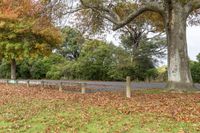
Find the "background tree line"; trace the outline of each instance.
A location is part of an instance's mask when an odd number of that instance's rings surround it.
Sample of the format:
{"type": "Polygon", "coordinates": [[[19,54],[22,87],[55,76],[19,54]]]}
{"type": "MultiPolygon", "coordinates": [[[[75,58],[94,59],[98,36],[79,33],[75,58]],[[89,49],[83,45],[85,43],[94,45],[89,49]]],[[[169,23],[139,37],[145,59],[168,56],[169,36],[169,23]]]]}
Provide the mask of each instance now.
{"type": "MultiPolygon", "coordinates": [[[[39,55],[39,56],[32,58],[25,58],[17,62],[17,77],[23,79],[67,79],[90,80],[112,80],[123,81],[128,74],[135,80],[142,81],[148,80],[167,81],[167,76],[166,67],[158,67],[157,64],[165,55],[165,40],[162,38],[158,38],[156,37],[150,40],[145,39],[145,37],[140,41],[140,45],[137,47],[138,52],[136,51],[132,55],[132,48],[130,44],[131,37],[122,35],[121,38],[121,45],[117,46],[111,43],[108,43],[101,40],[84,38],[79,30],[70,27],[66,27],[61,30],[62,31],[63,43],[58,47],[53,49],[52,53],[48,56],[39,55]]],[[[198,54],[198,61],[191,61],[191,69],[193,78],[195,82],[200,82],[200,58],[198,54]]],[[[0,68],[0,78],[10,78],[10,62],[2,58],[0,68]]]]}

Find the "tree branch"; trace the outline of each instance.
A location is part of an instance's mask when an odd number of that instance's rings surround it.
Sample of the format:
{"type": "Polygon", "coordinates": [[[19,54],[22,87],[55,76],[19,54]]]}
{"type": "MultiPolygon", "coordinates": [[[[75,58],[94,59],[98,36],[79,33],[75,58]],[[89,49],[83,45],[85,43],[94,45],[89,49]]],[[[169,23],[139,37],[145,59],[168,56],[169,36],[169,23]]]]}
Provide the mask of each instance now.
{"type": "Polygon", "coordinates": [[[70,10],[63,13],[63,15],[74,13],[78,12],[84,9],[80,8],[76,8],[78,9],[70,9],[70,10]]]}
{"type": "Polygon", "coordinates": [[[126,19],[122,20],[120,20],[120,17],[113,11],[112,10],[112,9],[107,8],[103,6],[100,6],[90,5],[86,3],[82,0],[80,0],[81,3],[84,7],[92,9],[97,12],[104,18],[111,22],[115,25],[113,28],[113,30],[116,30],[124,26],[129,23],[141,14],[147,11],[151,11],[156,12],[160,14],[162,15],[160,16],[164,16],[164,10],[163,5],[157,2],[148,2],[143,6],[142,6],[134,12],[129,15],[126,19]]]}
{"type": "Polygon", "coordinates": [[[101,14],[103,13],[100,14],[103,16],[101,17],[104,17],[110,21],[113,23],[117,23],[115,22],[118,21],[120,19],[118,15],[113,11],[109,8],[107,8],[103,6],[98,6],[86,4],[83,0],[80,0],[81,3],[84,7],[92,9],[95,11],[98,11],[100,13],[101,12],[103,12],[109,15],[110,16],[109,18],[106,14],[105,16],[101,14]]]}
{"type": "Polygon", "coordinates": [[[129,23],[141,14],[148,11],[156,12],[160,14],[162,15],[160,16],[164,16],[164,7],[163,9],[161,5],[154,2],[152,2],[147,4],[146,4],[142,7],[137,10],[129,15],[126,19],[122,21],[117,23],[116,26],[112,29],[115,30],[116,30],[120,28],[129,23]]]}

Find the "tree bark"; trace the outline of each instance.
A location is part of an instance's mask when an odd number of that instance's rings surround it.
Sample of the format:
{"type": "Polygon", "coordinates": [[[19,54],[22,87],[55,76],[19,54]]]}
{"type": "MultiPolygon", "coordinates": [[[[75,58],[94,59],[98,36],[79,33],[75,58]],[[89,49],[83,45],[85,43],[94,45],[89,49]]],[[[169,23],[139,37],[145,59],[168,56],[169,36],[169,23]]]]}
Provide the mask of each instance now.
{"type": "Polygon", "coordinates": [[[170,89],[177,90],[187,90],[192,89],[194,88],[190,70],[189,65],[189,60],[187,47],[186,32],[186,22],[187,18],[186,14],[182,8],[181,7],[177,7],[172,9],[168,17],[168,23],[166,26],[167,37],[168,45],[168,86],[166,86],[170,89]]]}
{"type": "Polygon", "coordinates": [[[17,60],[13,59],[11,61],[11,79],[16,80],[16,61],[17,60]]]}

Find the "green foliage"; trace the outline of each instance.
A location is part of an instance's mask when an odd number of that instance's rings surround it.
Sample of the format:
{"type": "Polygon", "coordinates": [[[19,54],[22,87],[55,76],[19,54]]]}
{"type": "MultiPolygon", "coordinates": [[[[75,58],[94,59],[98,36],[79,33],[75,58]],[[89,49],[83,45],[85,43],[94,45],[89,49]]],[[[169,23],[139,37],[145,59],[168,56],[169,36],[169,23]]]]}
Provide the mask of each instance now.
{"type": "Polygon", "coordinates": [[[64,58],[63,60],[62,56],[56,54],[53,54],[49,57],[42,57],[35,59],[34,58],[31,62],[31,66],[30,70],[31,76],[33,79],[40,79],[45,78],[47,77],[47,73],[50,71],[52,66],[56,64],[58,64],[64,61],[64,58]]]}
{"type": "MultiPolygon", "coordinates": [[[[45,78],[52,79],[65,79],[100,80],[112,80],[123,81],[129,75],[132,79],[137,80],[135,79],[144,81],[147,77],[152,79],[156,78],[157,73],[154,67],[154,62],[153,62],[150,54],[153,50],[159,48],[152,43],[147,41],[148,45],[144,43],[139,47],[142,52],[140,51],[133,62],[130,55],[130,46],[125,47],[117,46],[98,40],[86,40],[78,30],[68,27],[62,28],[64,43],[54,50],[49,57],[43,57],[43,55],[38,55],[31,58],[22,58],[23,60],[18,61],[17,66],[17,74],[19,78],[28,79],[41,79],[45,78]]],[[[2,73],[2,78],[5,77],[9,70],[6,66],[4,62],[2,62],[1,69],[5,71],[5,74],[2,73]]]]}
{"type": "MultiPolygon", "coordinates": [[[[40,79],[44,78],[59,79],[64,76],[62,71],[62,75],[58,77],[54,76],[48,76],[51,75],[51,69],[53,74],[55,74],[56,73],[54,69],[53,68],[55,67],[59,67],[59,62],[61,67],[62,66],[63,68],[63,64],[60,64],[65,62],[65,59],[61,56],[56,54],[52,54],[48,57],[40,57],[40,56],[36,58],[26,58],[23,60],[18,62],[17,65],[17,76],[22,79],[40,79]]],[[[0,69],[1,73],[0,74],[0,78],[9,78],[10,72],[10,67],[9,65],[10,63],[4,60],[1,62],[0,69]]],[[[58,68],[58,70],[64,70],[59,68],[58,68]]]]}
{"type": "Polygon", "coordinates": [[[59,64],[51,66],[50,69],[46,74],[46,78],[51,79],[61,79],[62,76],[63,78],[65,73],[64,70],[66,67],[66,65],[62,63],[63,64],[59,64]]]}
{"type": "Polygon", "coordinates": [[[58,53],[67,59],[71,60],[76,59],[79,57],[81,50],[82,44],[83,44],[85,40],[81,33],[77,30],[70,27],[66,27],[62,29],[62,35],[64,40],[62,45],[58,48],[57,48],[56,52],[58,53]]]}
{"type": "Polygon", "coordinates": [[[163,82],[163,81],[167,81],[167,67],[166,66],[162,66],[157,68],[158,75],[157,80],[163,82]]]}
{"type": "Polygon", "coordinates": [[[83,45],[80,54],[79,58],[76,60],[66,60],[61,63],[57,64],[51,66],[51,68],[47,73],[47,78],[54,79],[59,79],[61,78],[68,79],[101,80],[118,80],[120,81],[125,79],[127,75],[129,75],[134,79],[145,80],[147,75],[146,73],[149,68],[153,68],[153,66],[147,66],[146,64],[147,60],[139,61],[142,63],[135,65],[131,64],[131,59],[128,52],[123,49],[124,48],[117,47],[111,44],[108,44],[104,42],[97,40],[87,40],[83,45]],[[143,65],[145,64],[146,66],[143,65]]]}
{"type": "MultiPolygon", "coordinates": [[[[135,39],[134,36],[124,34],[124,35],[121,36],[121,39],[122,45],[124,48],[130,55],[133,61],[137,63],[143,62],[144,63],[149,67],[153,67],[156,63],[157,59],[154,57],[161,58],[165,57],[166,53],[166,41],[164,38],[160,37],[156,37],[148,40],[146,36],[140,36],[142,37],[138,40],[137,40],[137,37],[135,41],[139,41],[137,45],[137,43],[134,43],[135,39]]],[[[139,30],[138,32],[140,32],[139,30]]]]}
{"type": "Polygon", "coordinates": [[[200,52],[197,56],[197,61],[200,62],[200,52]]]}
{"type": "Polygon", "coordinates": [[[200,62],[192,61],[190,63],[191,72],[193,80],[193,82],[200,83],[200,62]]]}
{"type": "MultiPolygon", "coordinates": [[[[147,73],[149,69],[153,68],[152,64],[148,65],[148,60],[141,59],[134,63],[131,62],[130,54],[125,50],[123,48],[119,47],[97,40],[87,40],[82,46],[79,57],[75,60],[69,60],[69,58],[66,59],[63,55],[57,53],[53,54],[49,57],[45,57],[39,56],[35,58],[27,58],[17,63],[17,74],[19,78],[27,79],[40,79],[44,78],[53,79],[67,79],[100,80],[115,80],[120,81],[125,80],[126,76],[130,75],[132,79],[145,80],[148,74],[147,73]]],[[[0,68],[6,73],[2,76],[5,78],[9,70],[3,62],[0,68]]]]}
{"type": "Polygon", "coordinates": [[[127,75],[133,76],[132,75],[130,72],[130,69],[128,69],[133,67],[133,65],[131,65],[130,60],[131,60],[129,55],[123,48],[119,47],[116,47],[113,49],[114,53],[112,54],[113,56],[111,67],[111,68],[108,73],[108,74],[110,78],[110,80],[117,80],[121,81],[125,79],[127,75]]]}
{"type": "Polygon", "coordinates": [[[101,41],[95,40],[90,40],[92,41],[87,41],[84,45],[82,50],[81,53],[80,57],[78,61],[81,66],[80,68],[82,73],[81,75],[87,79],[105,80],[108,76],[107,73],[110,68],[110,62],[112,62],[112,46],[101,41]]]}
{"type": "Polygon", "coordinates": [[[10,77],[10,66],[8,62],[2,61],[1,60],[0,69],[0,78],[6,78],[6,79],[10,77]]]}
{"type": "Polygon", "coordinates": [[[57,78],[59,77],[54,75],[64,76],[63,77],[63,78],[68,79],[79,79],[98,80],[108,80],[109,77],[108,74],[107,74],[110,69],[110,65],[112,62],[112,48],[114,48],[114,46],[101,41],[95,40],[88,40],[83,44],[82,49],[80,53],[80,57],[76,60],[72,61],[68,61],[66,60],[65,62],[58,65],[52,67],[51,71],[48,73],[48,77],[51,78],[57,78]]]}
{"type": "Polygon", "coordinates": [[[0,50],[1,48],[0,54],[3,58],[9,60],[13,59],[20,60],[27,57],[32,57],[38,54],[42,53],[46,55],[50,53],[51,53],[52,48],[56,47],[61,41],[61,39],[59,31],[48,22],[49,21],[43,22],[44,23],[42,27],[41,26],[42,23],[40,23],[41,20],[34,20],[30,20],[32,21],[26,20],[18,22],[5,22],[1,28],[0,37],[0,50]]]}
{"type": "Polygon", "coordinates": [[[193,82],[198,83],[200,83],[200,52],[197,56],[197,61],[190,61],[190,67],[192,76],[193,82]]]}
{"type": "Polygon", "coordinates": [[[22,79],[28,79],[32,78],[30,68],[31,70],[31,64],[30,64],[28,59],[27,58],[25,59],[24,60],[19,62],[17,66],[17,73],[18,77],[20,77],[22,79]]]}
{"type": "Polygon", "coordinates": [[[146,72],[146,76],[148,79],[149,80],[155,80],[158,76],[159,74],[157,69],[155,68],[151,68],[153,69],[148,69],[146,72]]]}
{"type": "Polygon", "coordinates": [[[30,70],[31,74],[33,79],[38,79],[47,77],[46,76],[46,74],[49,68],[50,64],[51,63],[47,61],[49,60],[43,59],[38,59],[34,61],[33,64],[33,65],[30,70]]]}
{"type": "MultiPolygon", "coordinates": [[[[39,55],[47,55],[51,54],[53,48],[57,47],[62,41],[61,33],[60,33],[59,29],[55,27],[50,20],[50,18],[45,15],[41,16],[40,11],[40,9],[45,8],[41,5],[40,1],[34,2],[31,0],[20,0],[22,1],[16,0],[18,1],[10,0],[8,1],[3,1],[0,6],[0,49],[1,49],[0,53],[0,57],[3,58],[8,61],[14,60],[18,62],[26,58],[30,58],[35,57],[39,55]],[[2,19],[1,17],[2,15],[8,19],[2,19]],[[12,14],[14,17],[16,18],[12,18],[12,14]]],[[[13,75],[15,75],[14,72],[13,75]]]]}

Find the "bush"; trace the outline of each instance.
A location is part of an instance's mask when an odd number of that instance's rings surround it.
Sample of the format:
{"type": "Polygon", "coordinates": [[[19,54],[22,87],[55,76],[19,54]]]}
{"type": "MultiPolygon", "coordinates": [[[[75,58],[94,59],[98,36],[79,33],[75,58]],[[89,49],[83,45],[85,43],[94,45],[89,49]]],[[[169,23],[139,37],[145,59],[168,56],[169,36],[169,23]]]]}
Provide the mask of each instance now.
{"type": "Polygon", "coordinates": [[[10,78],[10,67],[9,63],[8,63],[4,61],[2,61],[0,67],[0,78],[10,78]]]}
{"type": "Polygon", "coordinates": [[[200,83],[200,62],[196,62],[194,61],[190,63],[191,72],[193,80],[193,82],[198,83],[200,83]]]}
{"type": "Polygon", "coordinates": [[[151,68],[153,69],[148,69],[146,72],[146,76],[150,82],[150,80],[155,80],[158,76],[159,74],[157,69],[155,68],[151,68]]]}
{"type": "Polygon", "coordinates": [[[61,64],[57,65],[55,65],[51,67],[49,71],[47,72],[46,77],[48,79],[52,79],[56,80],[57,79],[58,80],[62,78],[63,76],[63,68],[61,66],[64,64],[59,65],[61,64]]]}

